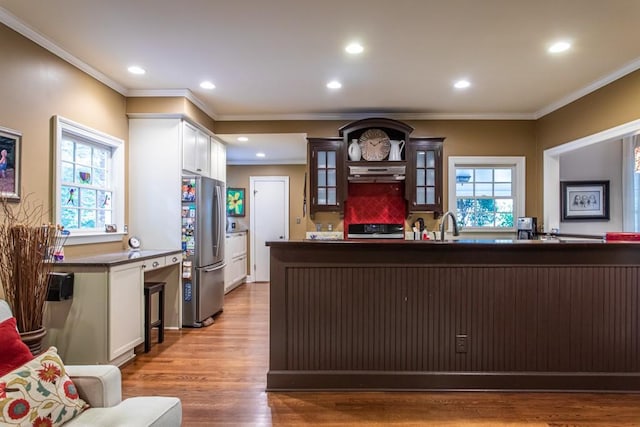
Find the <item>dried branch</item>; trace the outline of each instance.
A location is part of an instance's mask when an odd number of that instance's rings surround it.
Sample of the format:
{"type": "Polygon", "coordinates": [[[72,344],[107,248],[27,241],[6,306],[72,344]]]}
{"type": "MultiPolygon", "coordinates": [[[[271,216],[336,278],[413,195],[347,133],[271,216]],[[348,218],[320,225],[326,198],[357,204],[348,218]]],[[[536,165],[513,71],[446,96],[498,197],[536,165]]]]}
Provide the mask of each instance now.
{"type": "Polygon", "coordinates": [[[46,212],[41,203],[34,203],[29,200],[28,194],[18,206],[10,204],[6,199],[0,198],[1,212],[3,216],[0,228],[0,280],[4,293],[4,297],[13,311],[20,332],[32,331],[41,327],[48,286],[48,277],[53,265],[53,261],[50,256],[50,250],[56,245],[60,228],[50,224],[43,224],[46,212]]]}

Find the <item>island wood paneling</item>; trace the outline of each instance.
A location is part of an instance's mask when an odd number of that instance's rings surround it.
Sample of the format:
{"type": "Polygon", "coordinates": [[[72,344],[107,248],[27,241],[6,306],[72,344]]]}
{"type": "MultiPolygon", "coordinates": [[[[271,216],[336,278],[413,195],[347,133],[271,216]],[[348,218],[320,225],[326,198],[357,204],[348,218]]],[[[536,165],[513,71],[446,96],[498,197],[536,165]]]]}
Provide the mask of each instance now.
{"type": "Polygon", "coordinates": [[[532,371],[623,372],[639,370],[638,343],[640,333],[637,284],[640,267],[615,268],[605,267],[489,267],[458,266],[454,267],[376,268],[287,268],[287,326],[286,331],[287,355],[286,368],[296,370],[488,371],[532,371]],[[467,353],[456,353],[455,335],[466,335],[467,353]],[[607,287],[597,285],[606,281],[607,287]]]}
{"type": "MultiPolygon", "coordinates": [[[[446,256],[441,253],[439,264],[414,263],[416,248],[396,245],[385,263],[366,263],[366,250],[355,257],[347,244],[343,263],[323,263],[322,250],[318,251],[316,260],[311,260],[298,248],[302,262],[293,262],[294,254],[285,255],[286,263],[277,260],[284,245],[279,245],[272,260],[272,297],[271,360],[268,387],[272,389],[336,389],[349,388],[382,389],[468,389],[640,390],[640,294],[640,265],[481,265],[482,251],[491,251],[491,246],[480,246],[476,264],[445,264],[446,256]],[[466,335],[465,351],[456,351],[456,336],[466,335]]],[[[332,246],[333,257],[339,257],[340,245],[332,246]]],[[[602,251],[611,247],[601,244],[602,251]]]]}

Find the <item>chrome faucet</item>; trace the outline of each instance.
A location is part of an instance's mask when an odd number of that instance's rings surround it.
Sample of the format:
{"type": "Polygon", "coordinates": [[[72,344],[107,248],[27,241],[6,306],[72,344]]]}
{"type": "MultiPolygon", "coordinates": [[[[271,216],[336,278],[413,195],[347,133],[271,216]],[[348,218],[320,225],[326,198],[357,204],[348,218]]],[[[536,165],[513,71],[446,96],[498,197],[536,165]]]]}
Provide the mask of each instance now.
{"type": "Polygon", "coordinates": [[[447,212],[443,214],[440,226],[440,240],[442,241],[444,240],[447,217],[449,217],[450,215],[453,225],[453,236],[459,236],[459,231],[456,218],[453,212],[449,211],[447,211],[447,212]]]}

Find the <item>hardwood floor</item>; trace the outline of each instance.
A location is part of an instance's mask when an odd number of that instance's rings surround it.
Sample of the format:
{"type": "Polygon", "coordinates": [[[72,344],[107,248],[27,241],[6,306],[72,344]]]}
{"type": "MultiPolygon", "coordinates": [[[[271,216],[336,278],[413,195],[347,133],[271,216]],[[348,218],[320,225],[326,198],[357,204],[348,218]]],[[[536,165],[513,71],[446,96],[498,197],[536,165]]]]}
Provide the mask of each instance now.
{"type": "Polygon", "coordinates": [[[165,332],[165,343],[152,345],[151,352],[139,354],[134,361],[122,368],[124,397],[147,395],[166,395],[179,397],[183,402],[183,426],[294,426],[311,425],[334,426],[358,425],[365,426],[399,425],[406,426],[573,426],[640,426],[640,394],[501,393],[489,392],[377,392],[265,393],[268,364],[268,283],[251,283],[240,287],[225,296],[225,309],[213,325],[207,328],[165,332]]]}

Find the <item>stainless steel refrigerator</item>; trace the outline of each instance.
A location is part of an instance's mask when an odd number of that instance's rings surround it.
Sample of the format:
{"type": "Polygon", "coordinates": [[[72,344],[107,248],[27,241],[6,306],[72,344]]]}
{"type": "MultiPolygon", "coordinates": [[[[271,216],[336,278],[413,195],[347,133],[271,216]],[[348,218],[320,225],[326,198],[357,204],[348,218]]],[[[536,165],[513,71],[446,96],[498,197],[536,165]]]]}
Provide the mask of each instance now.
{"type": "Polygon", "coordinates": [[[225,206],[225,183],[207,177],[193,176],[182,176],[182,229],[183,275],[182,279],[183,293],[183,312],[182,325],[188,327],[200,327],[207,324],[206,320],[222,310],[224,297],[224,280],[225,206]]]}

